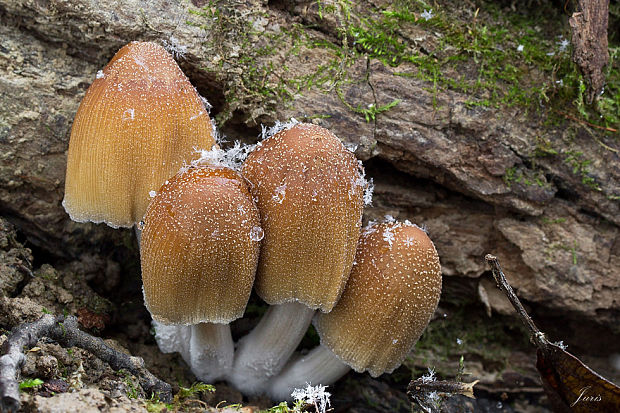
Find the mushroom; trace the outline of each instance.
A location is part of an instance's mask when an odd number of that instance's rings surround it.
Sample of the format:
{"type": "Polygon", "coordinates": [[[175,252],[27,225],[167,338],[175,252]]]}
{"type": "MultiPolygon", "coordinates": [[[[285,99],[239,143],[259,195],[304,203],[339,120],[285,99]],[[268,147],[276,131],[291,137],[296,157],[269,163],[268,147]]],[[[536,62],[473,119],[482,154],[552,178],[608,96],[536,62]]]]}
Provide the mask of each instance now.
{"type": "Polygon", "coordinates": [[[257,273],[255,288],[258,295],[271,306],[254,330],[239,342],[230,381],[245,394],[261,393],[268,379],[279,372],[302,339],[316,309],[329,313],[340,297],[352,266],[361,223],[366,183],[361,164],[334,134],[319,126],[304,123],[290,125],[272,136],[260,142],[244,163],[242,173],[248,181],[261,215],[261,224],[265,232],[257,273]]]}
{"type": "Polygon", "coordinates": [[[130,227],[141,220],[148,204],[150,192],[159,189],[166,179],[175,174],[197,147],[207,149],[213,147],[212,125],[204,105],[200,97],[169,53],[161,46],[148,42],[132,42],[119,50],[108,64],[97,75],[80,104],[72,128],[69,146],[63,206],[73,221],[103,223],[116,227],[130,227]]]}
{"type": "Polygon", "coordinates": [[[179,349],[198,379],[209,382],[225,377],[232,365],[234,348],[228,323],[243,315],[254,281],[262,233],[258,211],[241,175],[229,168],[218,166],[186,167],[162,187],[149,205],[145,216],[141,242],[141,261],[145,303],[158,327],[165,330],[158,336],[160,348],[174,351],[179,349]],[[178,334],[188,336],[188,325],[192,325],[188,343],[180,343],[178,334]],[[177,332],[166,330],[166,325],[179,325],[177,332]]]}
{"type": "Polygon", "coordinates": [[[333,383],[351,368],[358,372],[367,371],[374,377],[391,372],[400,365],[428,324],[437,306],[441,290],[441,279],[439,258],[432,242],[422,229],[406,221],[402,223],[390,222],[372,225],[364,230],[359,243],[354,266],[342,298],[330,313],[317,315],[314,324],[321,339],[321,345],[298,359],[289,363],[280,374],[269,383],[268,394],[275,400],[290,399],[292,390],[303,387],[306,383],[327,385],[333,383]]]}

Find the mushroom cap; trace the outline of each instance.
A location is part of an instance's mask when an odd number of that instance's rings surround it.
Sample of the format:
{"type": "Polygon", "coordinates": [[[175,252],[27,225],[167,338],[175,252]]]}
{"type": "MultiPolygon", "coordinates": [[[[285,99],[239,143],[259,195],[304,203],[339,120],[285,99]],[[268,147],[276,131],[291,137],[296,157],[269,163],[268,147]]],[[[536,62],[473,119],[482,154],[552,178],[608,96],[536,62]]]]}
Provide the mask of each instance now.
{"type": "Polygon", "coordinates": [[[363,232],[356,255],[356,261],[344,292],[339,302],[330,313],[318,315],[315,319],[315,326],[320,336],[322,345],[326,346],[339,358],[358,372],[368,371],[374,377],[397,368],[423,332],[432,317],[439,300],[442,284],[439,258],[432,242],[423,230],[409,223],[386,223],[373,226],[363,232]]]}
{"type": "Polygon", "coordinates": [[[113,227],[130,227],[141,220],[148,204],[150,191],[159,189],[166,179],[175,174],[197,148],[210,148],[214,144],[211,122],[199,95],[169,53],[159,45],[147,42],[132,42],[120,49],[104,69],[98,73],[79,106],[72,128],[69,146],[63,207],[75,222],[104,222],[113,227]]]}
{"type": "Polygon", "coordinates": [[[319,309],[326,312],[332,309],[342,292],[352,266],[361,223],[365,182],[360,172],[361,165],[334,134],[323,128],[312,124],[298,124],[288,129],[283,130],[261,142],[245,161],[241,172],[250,184],[250,189],[258,206],[265,235],[261,251],[255,287],[259,296],[270,304],[282,304],[287,302],[298,301],[313,309],[319,309]]]}
{"type": "Polygon", "coordinates": [[[165,184],[149,205],[144,220],[140,251],[145,302],[155,321],[167,324],[196,324],[200,322],[227,323],[242,316],[249,298],[254,280],[262,235],[258,211],[241,175],[226,167],[196,167],[182,171],[165,184]]]}

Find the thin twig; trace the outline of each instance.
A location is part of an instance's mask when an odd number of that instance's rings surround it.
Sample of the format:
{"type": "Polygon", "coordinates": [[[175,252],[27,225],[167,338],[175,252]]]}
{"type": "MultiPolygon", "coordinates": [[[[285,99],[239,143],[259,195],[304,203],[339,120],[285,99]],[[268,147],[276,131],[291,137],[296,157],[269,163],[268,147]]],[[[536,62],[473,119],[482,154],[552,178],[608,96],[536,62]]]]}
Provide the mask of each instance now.
{"type": "Polygon", "coordinates": [[[537,327],[522,305],[520,301],[507,281],[504,274],[501,269],[498,258],[490,254],[487,254],[485,259],[491,268],[494,278],[498,287],[504,292],[515,309],[530,332],[530,338],[536,347],[542,350],[547,347],[548,343],[544,335],[537,327]]]}
{"type": "Polygon", "coordinates": [[[48,314],[36,321],[15,327],[3,346],[3,355],[0,359],[0,410],[7,412],[19,411],[20,405],[19,385],[17,380],[22,366],[25,361],[23,347],[33,347],[41,337],[49,337],[65,347],[75,346],[87,350],[117,370],[124,369],[137,376],[143,389],[149,394],[156,394],[163,402],[169,402],[172,398],[172,390],[170,385],[156,377],[146,369],[142,358],[130,356],[106,345],[102,339],[91,335],[80,330],[76,317],[53,316],[48,314]]]}
{"type": "Polygon", "coordinates": [[[20,401],[19,386],[17,379],[21,367],[25,361],[25,355],[23,352],[23,347],[31,347],[35,345],[39,338],[46,335],[55,323],[55,318],[50,315],[45,315],[36,322],[23,324],[14,330],[4,344],[2,349],[4,354],[0,359],[0,406],[2,411],[11,412],[18,411],[20,407],[20,401]]]}
{"type": "Polygon", "coordinates": [[[570,120],[572,120],[585,125],[588,126],[599,129],[611,132],[618,132],[618,130],[613,128],[597,125],[584,120],[578,118],[568,113],[562,111],[556,110],[557,113],[565,117],[570,120]]]}

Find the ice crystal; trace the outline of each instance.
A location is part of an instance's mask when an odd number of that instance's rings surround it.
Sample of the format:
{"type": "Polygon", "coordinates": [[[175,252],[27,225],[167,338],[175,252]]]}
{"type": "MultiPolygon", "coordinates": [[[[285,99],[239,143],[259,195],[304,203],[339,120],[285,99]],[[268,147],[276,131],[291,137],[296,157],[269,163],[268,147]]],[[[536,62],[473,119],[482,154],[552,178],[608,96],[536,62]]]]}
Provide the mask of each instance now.
{"type": "Polygon", "coordinates": [[[261,140],[264,140],[270,137],[283,130],[287,130],[300,123],[299,121],[292,117],[288,122],[284,122],[276,121],[273,127],[268,128],[264,125],[261,125],[261,140]]]}
{"type": "Polygon", "coordinates": [[[351,152],[353,152],[353,153],[357,150],[358,146],[357,144],[350,142],[346,142],[348,143],[344,143],[345,148],[351,152]]]}
{"type": "MultiPolygon", "coordinates": [[[[210,114],[210,112],[212,108],[212,106],[208,100],[202,96],[199,95],[200,98],[208,113],[210,114]]],[[[213,124],[214,125],[215,125],[214,121],[213,124]]]]}
{"type": "Polygon", "coordinates": [[[316,412],[325,413],[328,407],[330,407],[330,393],[324,390],[328,387],[321,385],[313,386],[307,383],[306,388],[302,389],[296,389],[291,393],[291,397],[297,401],[301,401],[304,403],[315,406],[316,412]]]}
{"type": "Polygon", "coordinates": [[[423,384],[426,384],[434,382],[436,379],[435,372],[434,368],[428,367],[428,373],[422,376],[421,379],[423,384]]]}
{"type": "Polygon", "coordinates": [[[391,247],[393,243],[395,237],[391,227],[386,227],[383,233],[383,238],[388,244],[391,247]]]}
{"type": "Polygon", "coordinates": [[[432,9],[427,9],[429,10],[424,10],[424,11],[421,15],[421,17],[425,19],[427,21],[434,17],[432,9]]]}
{"type": "Polygon", "coordinates": [[[365,176],[365,170],[361,161],[362,160],[358,160],[358,171],[359,175],[357,179],[354,183],[354,185],[364,187],[364,192],[363,197],[364,205],[372,205],[372,199],[374,187],[373,179],[367,180],[365,176]]]}
{"type": "MultiPolygon", "coordinates": [[[[215,147],[209,150],[199,149],[195,149],[201,156],[196,160],[192,161],[190,166],[210,165],[211,166],[222,166],[230,168],[234,170],[240,170],[242,164],[254,147],[253,145],[243,145],[238,141],[236,141],[233,146],[227,149],[223,149],[215,147]]],[[[186,170],[188,166],[184,166],[185,170],[186,170]]]]}
{"type": "Polygon", "coordinates": [[[564,341],[558,341],[560,342],[551,343],[557,346],[563,350],[565,350],[569,347],[562,342],[564,341]]]}
{"type": "Polygon", "coordinates": [[[173,57],[178,60],[178,58],[183,58],[187,52],[187,47],[179,43],[178,39],[173,36],[171,36],[169,40],[162,39],[163,46],[173,57]]]}

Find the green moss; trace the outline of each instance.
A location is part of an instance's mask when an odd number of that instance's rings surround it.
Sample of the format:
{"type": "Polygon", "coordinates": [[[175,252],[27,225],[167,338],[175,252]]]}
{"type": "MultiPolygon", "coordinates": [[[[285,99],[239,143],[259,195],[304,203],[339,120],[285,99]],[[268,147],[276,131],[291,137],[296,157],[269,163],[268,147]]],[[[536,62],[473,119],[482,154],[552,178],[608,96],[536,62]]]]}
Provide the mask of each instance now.
{"type": "Polygon", "coordinates": [[[506,185],[510,188],[513,183],[519,183],[528,186],[536,185],[540,187],[546,187],[550,185],[547,183],[542,171],[536,168],[534,169],[516,168],[518,167],[514,166],[510,168],[507,168],[505,173],[503,179],[506,185]]]}
{"type": "Polygon", "coordinates": [[[580,177],[582,184],[587,186],[591,189],[597,191],[601,191],[600,186],[591,174],[589,169],[592,161],[584,158],[583,153],[579,151],[570,151],[565,153],[563,162],[571,168],[572,173],[580,177]]]}
{"type": "MultiPolygon", "coordinates": [[[[260,15],[245,15],[223,0],[212,0],[202,8],[192,10],[188,24],[204,29],[209,58],[205,69],[224,82],[225,104],[215,120],[223,125],[238,109],[254,118],[274,115],[276,107],[292,104],[300,96],[310,91],[331,94],[336,92],[351,114],[372,122],[399,104],[398,96],[386,104],[373,97],[366,101],[347,101],[343,91],[352,84],[365,82],[372,88],[369,63],[365,79],[351,72],[353,64],[363,61],[380,61],[397,76],[415,78],[427,83],[436,110],[439,93],[451,90],[467,95],[466,106],[489,108],[516,107],[523,113],[536,114],[542,124],[550,126],[570,122],[580,126],[595,127],[603,133],[616,136],[620,118],[620,40],[610,36],[610,63],[606,69],[607,83],[604,92],[592,107],[584,103],[585,84],[583,78],[570,58],[571,50],[565,39],[571,38],[566,13],[552,4],[540,4],[534,9],[507,10],[501,3],[477,0],[471,7],[455,2],[393,1],[372,9],[360,10],[350,0],[338,0],[329,4],[318,0],[315,5],[319,18],[337,21],[335,42],[317,34],[313,25],[294,24],[278,31],[257,29],[253,25],[260,15]],[[323,61],[310,72],[295,75],[289,65],[313,49],[321,49],[323,61]],[[421,16],[425,10],[432,10],[433,17],[427,20],[421,16]],[[423,38],[419,43],[410,39],[423,38]]],[[[557,157],[591,190],[600,191],[601,187],[591,169],[591,162],[568,142],[558,142],[556,138],[541,136],[537,140],[530,167],[509,168],[503,178],[507,186],[516,184],[548,186],[537,159],[557,157]]],[[[605,194],[609,200],[620,200],[620,194],[605,194]]],[[[309,119],[328,115],[309,114],[309,119]]]]}
{"type": "Polygon", "coordinates": [[[30,389],[36,388],[44,383],[42,379],[37,378],[33,378],[35,379],[26,379],[22,380],[19,384],[19,389],[20,391],[24,391],[30,389]]]}
{"type": "MultiPolygon", "coordinates": [[[[427,367],[435,366],[439,374],[443,376],[454,376],[458,371],[458,362],[463,355],[466,360],[474,360],[482,362],[486,369],[500,371],[506,367],[509,356],[516,349],[521,348],[527,351],[530,347],[528,340],[528,333],[518,321],[513,318],[495,315],[490,318],[478,307],[469,306],[458,308],[448,316],[436,319],[431,322],[416,345],[413,353],[422,360],[423,364],[427,367]]],[[[416,369],[414,360],[408,359],[404,364],[412,370],[414,377],[427,372],[416,369]]]]}

